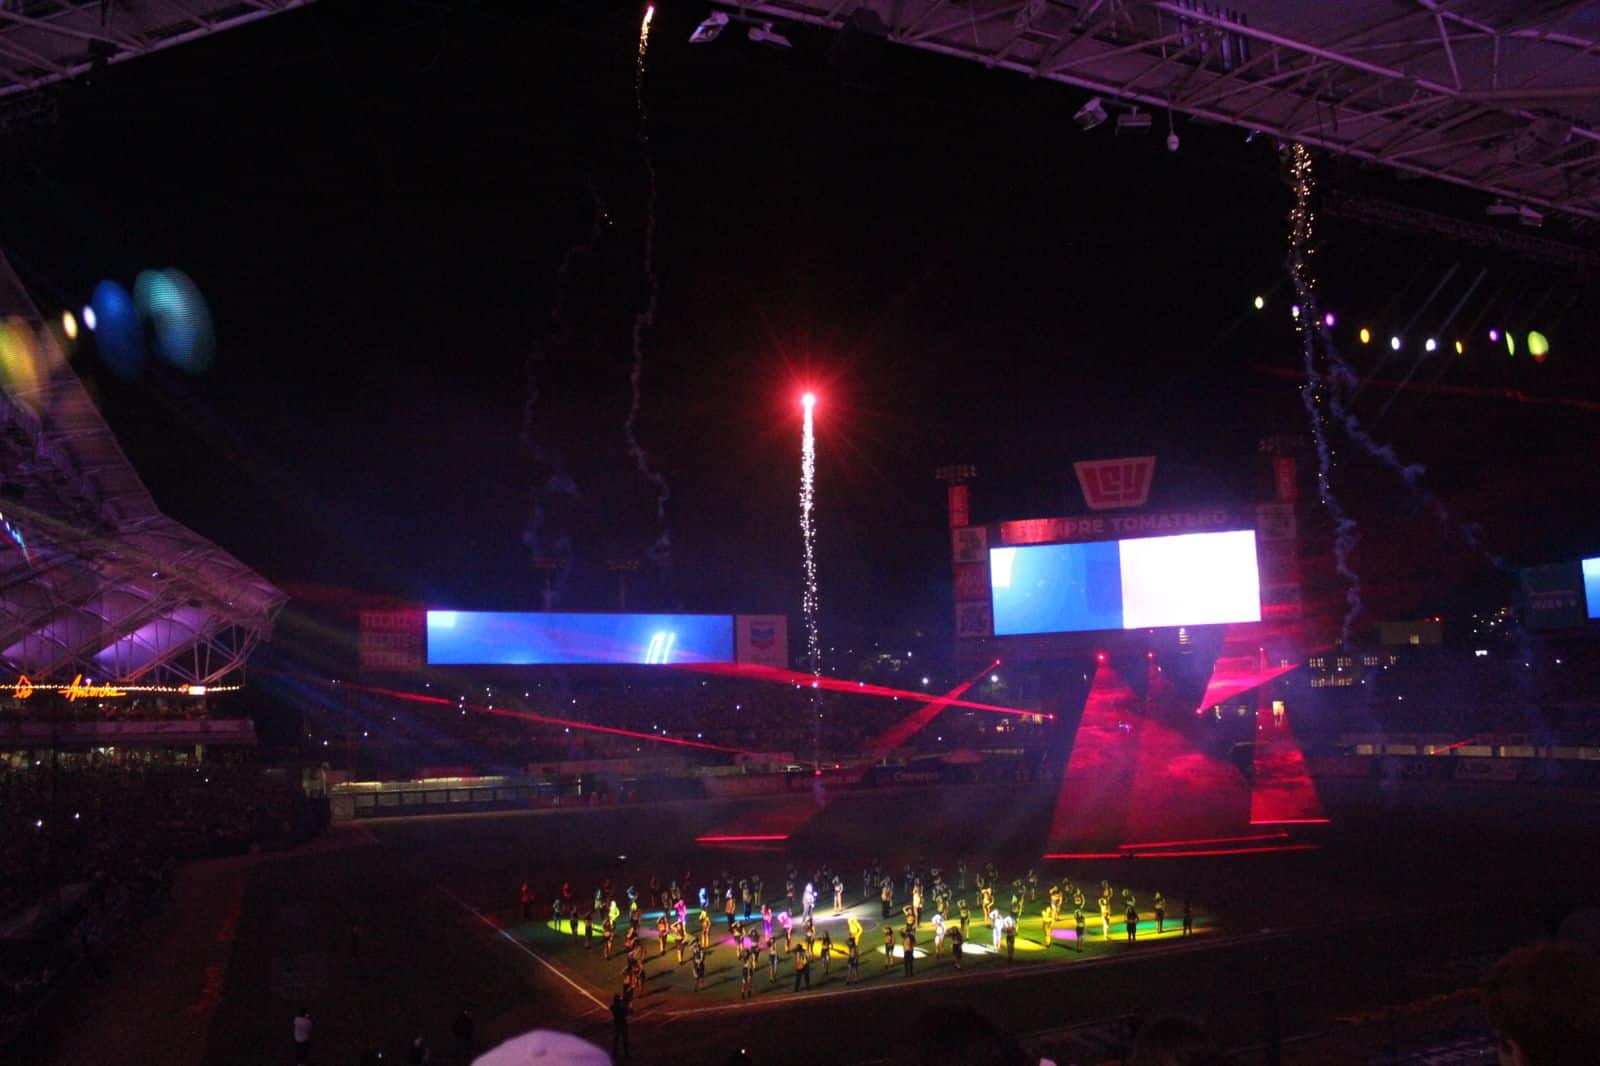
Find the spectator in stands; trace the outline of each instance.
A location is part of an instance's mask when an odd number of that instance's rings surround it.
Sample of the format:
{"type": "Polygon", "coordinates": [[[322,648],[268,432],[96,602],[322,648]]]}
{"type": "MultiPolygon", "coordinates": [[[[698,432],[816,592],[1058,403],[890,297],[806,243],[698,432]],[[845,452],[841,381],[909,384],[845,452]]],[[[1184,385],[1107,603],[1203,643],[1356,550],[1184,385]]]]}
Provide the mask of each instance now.
{"type": "Polygon", "coordinates": [[[1497,962],[1484,983],[1482,998],[1489,1022],[1496,1033],[1500,1066],[1575,1066],[1595,1062],[1600,1055],[1600,959],[1577,947],[1553,942],[1516,949],[1497,962]]]}
{"type": "Polygon", "coordinates": [[[312,1021],[309,1009],[303,1007],[301,1011],[294,1017],[292,1029],[295,1054],[295,1062],[300,1063],[307,1063],[309,1059],[312,1035],[312,1021]]]}

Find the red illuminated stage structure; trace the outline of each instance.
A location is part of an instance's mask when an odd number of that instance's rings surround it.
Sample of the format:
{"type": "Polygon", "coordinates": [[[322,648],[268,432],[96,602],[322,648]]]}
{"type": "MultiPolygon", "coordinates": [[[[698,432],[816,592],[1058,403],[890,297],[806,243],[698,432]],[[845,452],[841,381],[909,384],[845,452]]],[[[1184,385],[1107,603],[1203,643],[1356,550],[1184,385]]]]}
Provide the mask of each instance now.
{"type": "Polygon", "coordinates": [[[1278,680],[1304,662],[1308,649],[1321,644],[1302,607],[1298,469],[1291,441],[1264,444],[1274,488],[1267,500],[1250,504],[1147,510],[1155,465],[1152,457],[1075,464],[1088,512],[1068,516],[976,523],[971,520],[970,466],[947,478],[958,657],[966,670],[1000,659],[1019,688],[1053,719],[1046,773],[1061,772],[1061,782],[1044,852],[1053,857],[1158,857],[1255,853],[1304,847],[1288,838],[1294,827],[1327,821],[1292,730],[1287,686],[1278,680]],[[1247,564],[1234,588],[1214,573],[1199,576],[1203,597],[1183,588],[1185,574],[1159,559],[1168,546],[1183,553],[1232,532],[1247,564]],[[1064,560],[1057,571],[1027,571],[1016,550],[1061,546],[1035,558],[1064,560]],[[1080,615],[1063,615],[1050,600],[1075,600],[1080,615]],[[1152,557],[1155,579],[1136,572],[1152,557]],[[1063,590],[1048,584],[1065,572],[1063,590]],[[1110,586],[1109,601],[1096,589],[1110,586]]]}

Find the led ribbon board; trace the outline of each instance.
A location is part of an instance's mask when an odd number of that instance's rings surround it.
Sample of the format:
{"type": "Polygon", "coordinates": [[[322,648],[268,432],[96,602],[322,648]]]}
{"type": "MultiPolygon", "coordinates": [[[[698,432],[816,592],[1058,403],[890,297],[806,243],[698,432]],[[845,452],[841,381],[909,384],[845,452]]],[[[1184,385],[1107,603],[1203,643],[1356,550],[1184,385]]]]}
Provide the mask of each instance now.
{"type": "Polygon", "coordinates": [[[734,621],[731,615],[535,613],[429,610],[426,617],[428,665],[534,665],[731,663],[735,661],[734,621]]]}

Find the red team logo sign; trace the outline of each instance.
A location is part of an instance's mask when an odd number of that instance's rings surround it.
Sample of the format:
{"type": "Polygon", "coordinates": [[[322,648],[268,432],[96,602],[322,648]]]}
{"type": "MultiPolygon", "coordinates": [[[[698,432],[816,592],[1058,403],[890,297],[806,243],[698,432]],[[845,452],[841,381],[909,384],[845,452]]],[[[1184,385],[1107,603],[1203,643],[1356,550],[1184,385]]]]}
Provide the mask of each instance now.
{"type": "Polygon", "coordinates": [[[1119,459],[1075,462],[1074,468],[1088,507],[1093,510],[1101,510],[1143,506],[1147,501],[1152,479],[1155,456],[1145,456],[1119,459]]]}

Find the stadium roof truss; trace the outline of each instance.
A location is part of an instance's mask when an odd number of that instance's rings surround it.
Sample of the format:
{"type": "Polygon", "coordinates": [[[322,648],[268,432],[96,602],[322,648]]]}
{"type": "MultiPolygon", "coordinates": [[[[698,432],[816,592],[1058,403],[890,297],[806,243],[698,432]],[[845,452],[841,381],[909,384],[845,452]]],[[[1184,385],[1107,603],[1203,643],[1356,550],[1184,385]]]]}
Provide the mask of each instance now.
{"type": "Polygon", "coordinates": [[[242,25],[308,4],[312,0],[0,0],[0,97],[23,93],[87,73],[105,64],[118,63],[242,25]]]}
{"type": "Polygon", "coordinates": [[[0,256],[0,311],[7,331],[0,410],[0,670],[41,683],[80,675],[101,682],[183,685],[213,685],[238,672],[258,642],[270,635],[273,619],[287,599],[281,592],[214,544],[159,512],[55,340],[6,262],[0,256]],[[20,344],[21,330],[36,340],[20,344]]]}
{"type": "Polygon", "coordinates": [[[1114,0],[762,0],[720,5],[751,21],[786,19],[857,33],[1084,88],[1115,101],[1219,122],[1472,188],[1515,203],[1600,220],[1600,5],[1590,0],[1114,0]]]}

